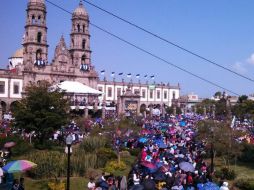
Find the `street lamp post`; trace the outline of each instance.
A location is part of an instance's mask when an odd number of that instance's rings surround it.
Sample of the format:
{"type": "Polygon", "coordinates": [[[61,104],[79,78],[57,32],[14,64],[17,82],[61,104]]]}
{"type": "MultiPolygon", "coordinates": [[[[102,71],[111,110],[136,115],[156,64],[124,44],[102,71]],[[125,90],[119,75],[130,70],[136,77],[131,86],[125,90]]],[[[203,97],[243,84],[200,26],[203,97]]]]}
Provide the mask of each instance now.
{"type": "Polygon", "coordinates": [[[68,149],[67,154],[67,179],[66,190],[70,190],[70,153],[71,155],[70,150],[71,146],[73,139],[72,140],[72,135],[69,134],[66,139],[66,144],[68,149]]]}

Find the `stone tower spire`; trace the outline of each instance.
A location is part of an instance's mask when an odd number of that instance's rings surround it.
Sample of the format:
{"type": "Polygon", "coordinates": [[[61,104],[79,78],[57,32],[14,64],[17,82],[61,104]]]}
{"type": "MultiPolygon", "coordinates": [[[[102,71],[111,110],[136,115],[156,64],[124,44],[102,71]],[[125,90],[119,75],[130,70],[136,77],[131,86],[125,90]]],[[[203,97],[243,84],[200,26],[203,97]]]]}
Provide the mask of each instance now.
{"type": "Polygon", "coordinates": [[[89,23],[89,18],[88,14],[83,5],[82,0],[80,0],[79,6],[76,8],[72,15],[72,28],[70,36],[71,37],[71,41],[70,50],[72,62],[75,66],[79,68],[83,68],[82,65],[86,65],[86,68],[90,68],[91,64],[91,55],[90,44],[89,23]]]}
{"type": "Polygon", "coordinates": [[[38,66],[43,66],[47,63],[48,57],[47,31],[46,20],[46,8],[44,0],[29,0],[28,2],[27,9],[27,13],[25,29],[25,34],[23,42],[24,54],[24,65],[26,69],[32,69],[33,65],[38,66]]]}

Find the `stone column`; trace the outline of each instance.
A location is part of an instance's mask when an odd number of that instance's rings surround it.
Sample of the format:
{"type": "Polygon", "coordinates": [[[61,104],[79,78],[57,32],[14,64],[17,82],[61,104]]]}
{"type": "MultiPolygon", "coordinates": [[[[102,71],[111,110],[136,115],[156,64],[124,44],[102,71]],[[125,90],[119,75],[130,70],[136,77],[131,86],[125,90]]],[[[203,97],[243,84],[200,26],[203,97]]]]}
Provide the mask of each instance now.
{"type": "Polygon", "coordinates": [[[151,105],[149,109],[150,111],[150,117],[152,117],[153,116],[152,111],[153,111],[153,107],[151,105]]]}
{"type": "Polygon", "coordinates": [[[194,106],[194,113],[197,113],[197,108],[198,107],[194,106]]]}
{"type": "Polygon", "coordinates": [[[84,117],[87,118],[88,118],[88,108],[86,104],[84,111],[84,117]]]}
{"type": "Polygon", "coordinates": [[[165,117],[165,104],[162,104],[162,117],[165,117]]]}
{"type": "Polygon", "coordinates": [[[96,98],[94,104],[94,110],[97,111],[98,109],[98,98],[96,98]]]}

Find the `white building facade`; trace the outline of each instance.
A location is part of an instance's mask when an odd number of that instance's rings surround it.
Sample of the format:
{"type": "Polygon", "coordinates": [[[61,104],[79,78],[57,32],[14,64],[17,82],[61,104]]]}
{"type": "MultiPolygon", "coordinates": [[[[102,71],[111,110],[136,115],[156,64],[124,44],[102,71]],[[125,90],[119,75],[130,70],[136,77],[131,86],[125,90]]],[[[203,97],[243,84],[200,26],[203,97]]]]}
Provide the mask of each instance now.
{"type": "Polygon", "coordinates": [[[164,104],[168,106],[172,106],[172,100],[174,99],[178,99],[180,95],[180,88],[179,84],[174,86],[173,86],[169,84],[149,84],[148,82],[145,84],[140,83],[124,82],[109,81],[103,80],[105,81],[99,81],[97,85],[97,90],[103,92],[103,96],[100,98],[100,102],[106,102],[107,105],[111,104],[112,102],[117,103],[119,97],[125,93],[128,86],[131,88],[132,93],[139,95],[140,95],[140,102],[141,106],[159,105],[161,106],[164,104]]]}

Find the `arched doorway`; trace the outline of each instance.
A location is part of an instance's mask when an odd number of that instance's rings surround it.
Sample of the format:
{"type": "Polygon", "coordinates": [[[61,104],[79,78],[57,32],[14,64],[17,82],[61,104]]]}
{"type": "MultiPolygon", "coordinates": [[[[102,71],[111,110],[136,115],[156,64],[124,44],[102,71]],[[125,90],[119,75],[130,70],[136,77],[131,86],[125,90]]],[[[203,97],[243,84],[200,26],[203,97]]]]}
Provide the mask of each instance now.
{"type": "Polygon", "coordinates": [[[140,113],[144,113],[145,110],[146,112],[146,106],[147,108],[146,104],[141,104],[140,109],[140,113]]]}
{"type": "Polygon", "coordinates": [[[10,111],[12,112],[16,109],[18,104],[19,104],[19,101],[13,101],[10,105],[10,111]]]}
{"type": "Polygon", "coordinates": [[[5,113],[6,113],[7,109],[6,111],[7,107],[7,106],[6,102],[2,101],[1,102],[2,112],[5,113]]]}

